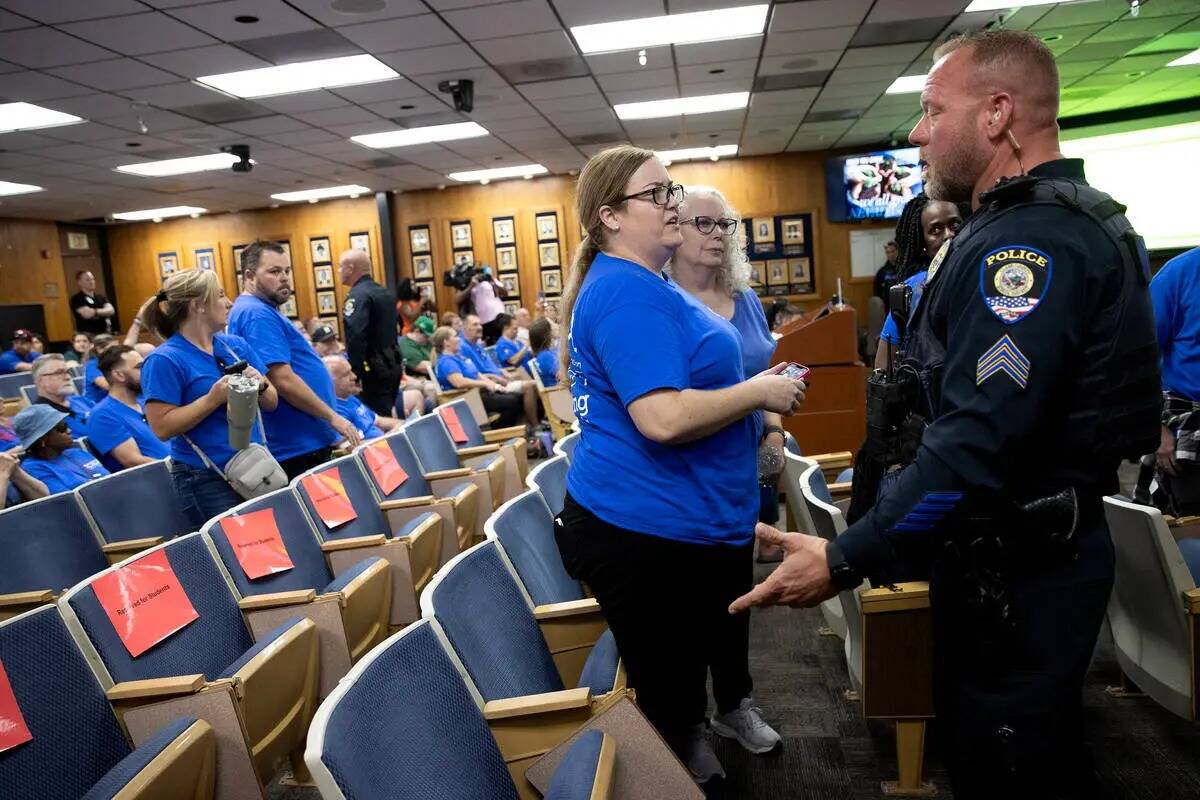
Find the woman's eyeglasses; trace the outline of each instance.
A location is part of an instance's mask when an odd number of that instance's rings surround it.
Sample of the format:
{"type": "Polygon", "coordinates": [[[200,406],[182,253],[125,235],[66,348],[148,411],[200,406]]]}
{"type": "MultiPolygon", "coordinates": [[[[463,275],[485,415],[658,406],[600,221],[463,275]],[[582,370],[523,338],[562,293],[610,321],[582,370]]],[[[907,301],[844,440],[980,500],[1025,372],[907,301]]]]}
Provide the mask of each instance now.
{"type": "Polygon", "coordinates": [[[656,205],[667,206],[672,199],[677,203],[682,201],[686,195],[683,185],[672,183],[664,184],[660,184],[645,190],[619,198],[614,203],[621,202],[632,199],[648,199],[656,205]]]}
{"type": "Polygon", "coordinates": [[[68,430],[68,423],[64,420],[56,424],[52,429],[53,432],[62,433],[66,433],[68,430]]]}
{"type": "Polygon", "coordinates": [[[714,218],[706,216],[695,216],[697,217],[681,220],[679,224],[689,224],[694,225],[701,234],[707,235],[712,233],[715,228],[719,227],[723,235],[731,235],[737,228],[737,220],[730,218],[714,218]]]}

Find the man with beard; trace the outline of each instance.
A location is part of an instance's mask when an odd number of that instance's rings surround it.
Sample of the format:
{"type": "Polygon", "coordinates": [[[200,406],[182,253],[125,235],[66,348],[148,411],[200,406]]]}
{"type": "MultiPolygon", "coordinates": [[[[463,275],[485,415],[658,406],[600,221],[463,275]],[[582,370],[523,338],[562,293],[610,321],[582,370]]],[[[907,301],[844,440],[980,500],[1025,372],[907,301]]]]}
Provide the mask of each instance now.
{"type": "MultiPolygon", "coordinates": [[[[283,248],[273,242],[255,241],[241,253],[241,269],[248,291],[237,298],[228,317],[227,330],[251,343],[268,368],[267,378],[279,391],[279,403],[275,410],[264,413],[267,445],[290,479],[330,459],[331,445],[345,437],[352,448],[362,440],[352,424],[336,412],[333,383],[321,360],[311,345],[278,308],[291,297],[292,271],[283,248]]],[[[223,370],[233,365],[222,364],[223,370]]]]}
{"type": "Polygon", "coordinates": [[[759,526],[760,540],[783,547],[786,558],[771,577],[731,605],[731,612],[769,603],[811,606],[866,579],[885,583],[898,563],[924,560],[931,572],[935,707],[956,798],[1085,798],[1100,793],[1083,743],[1081,689],[1112,588],[1114,556],[1101,498],[1117,490],[1116,471],[1121,458],[1151,451],[1158,445],[1159,363],[1144,247],[1114,200],[1086,184],[1082,161],[1062,158],[1058,142],[1058,74],[1052,55],[1038,38],[1023,31],[989,30],[957,37],[938,48],[921,97],[922,117],[909,136],[929,165],[927,191],[933,199],[970,203],[975,213],[931,261],[925,295],[910,321],[909,360],[926,389],[918,410],[929,421],[916,457],[870,511],[833,541],[759,526]]]}
{"type": "Polygon", "coordinates": [[[88,442],[100,458],[102,464],[111,472],[166,458],[170,449],[152,433],[138,399],[141,389],[140,375],[143,358],[132,346],[116,345],[107,349],[99,359],[99,367],[110,387],[107,396],[95,406],[88,418],[87,431],[88,442]]]}

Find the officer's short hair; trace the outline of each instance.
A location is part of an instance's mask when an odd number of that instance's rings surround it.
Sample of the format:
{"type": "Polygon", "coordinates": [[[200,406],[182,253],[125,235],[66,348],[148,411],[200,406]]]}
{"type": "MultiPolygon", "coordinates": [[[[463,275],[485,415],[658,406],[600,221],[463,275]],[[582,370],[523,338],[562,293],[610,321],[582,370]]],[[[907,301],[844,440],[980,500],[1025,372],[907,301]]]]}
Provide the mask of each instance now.
{"type": "Polygon", "coordinates": [[[242,251],[240,268],[243,275],[251,278],[258,269],[263,252],[272,252],[283,255],[285,251],[281,245],[275,242],[262,240],[256,240],[242,251]]]}
{"type": "Polygon", "coordinates": [[[1042,86],[1050,88],[1053,100],[1047,99],[1047,103],[1053,103],[1051,120],[1057,118],[1059,89],[1059,73],[1053,54],[1041,39],[1030,32],[1018,30],[992,29],[959,34],[951,38],[937,48],[934,53],[934,62],[963,47],[970,46],[972,63],[991,74],[1009,75],[1018,80],[1023,76],[1030,76],[1042,86]]]}

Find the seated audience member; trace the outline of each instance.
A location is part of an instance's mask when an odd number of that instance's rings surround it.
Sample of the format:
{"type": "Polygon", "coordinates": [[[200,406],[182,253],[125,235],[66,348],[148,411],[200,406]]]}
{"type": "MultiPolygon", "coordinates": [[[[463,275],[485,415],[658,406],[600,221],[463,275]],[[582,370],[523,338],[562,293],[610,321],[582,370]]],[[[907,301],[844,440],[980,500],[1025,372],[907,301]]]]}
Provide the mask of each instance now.
{"type": "Polygon", "coordinates": [[[98,334],[93,339],[93,353],[94,357],[85,363],[84,378],[84,395],[93,405],[101,401],[106,396],[108,389],[108,384],[99,369],[99,358],[106,349],[116,344],[117,340],[110,334],[98,334]]]}
{"type": "Polygon", "coordinates": [[[452,328],[455,332],[462,333],[463,321],[461,316],[454,312],[448,311],[442,314],[441,321],[441,325],[452,328]]]}
{"type": "Polygon", "coordinates": [[[126,345],[116,345],[106,350],[99,360],[100,369],[110,386],[108,396],[94,407],[89,417],[87,428],[88,442],[106,468],[112,472],[165,458],[170,454],[167,445],[156,437],[150,428],[138,399],[141,393],[141,367],[144,359],[135,349],[126,345]]]}
{"type": "Polygon", "coordinates": [[[323,358],[327,356],[338,356],[345,357],[345,349],[338,337],[336,329],[332,326],[327,324],[322,324],[313,329],[310,337],[313,347],[317,354],[323,358]]]}
{"type": "Polygon", "coordinates": [[[402,389],[414,389],[421,392],[430,403],[436,401],[437,386],[432,364],[432,349],[428,339],[434,332],[433,320],[427,316],[419,316],[412,324],[409,330],[398,338],[398,350],[404,362],[405,375],[407,379],[402,384],[402,389]]]}
{"type": "Polygon", "coordinates": [[[532,357],[528,342],[522,342],[518,340],[517,335],[520,329],[515,318],[507,314],[502,314],[497,317],[497,323],[500,328],[500,336],[497,340],[495,346],[496,358],[503,368],[522,368],[528,371],[528,364],[532,357]]]}
{"type": "Polygon", "coordinates": [[[0,374],[6,374],[31,371],[33,362],[38,358],[38,354],[33,351],[33,333],[25,329],[18,329],[13,332],[11,348],[0,355],[0,374]]]}
{"type": "Polygon", "coordinates": [[[482,374],[470,359],[460,354],[461,343],[459,334],[449,327],[440,327],[432,335],[432,344],[436,356],[435,369],[440,385],[446,390],[478,387],[486,411],[499,414],[497,427],[507,427],[519,423],[522,406],[520,398],[511,394],[505,394],[502,387],[492,380],[492,376],[482,374]]]}
{"type": "Polygon", "coordinates": [[[66,362],[60,354],[49,354],[38,358],[33,365],[32,374],[37,395],[33,403],[47,405],[65,414],[69,428],[74,436],[84,436],[88,433],[86,427],[93,404],[77,394],[74,382],[66,362]]]}
{"type": "Polygon", "coordinates": [[[33,334],[31,346],[32,352],[38,356],[44,355],[47,351],[45,338],[41,333],[34,332],[33,334]]]}
{"type": "Polygon", "coordinates": [[[560,339],[559,320],[559,313],[557,303],[548,301],[543,298],[537,300],[535,307],[538,318],[545,318],[550,322],[554,341],[556,346],[560,339]]]}
{"type": "Polygon", "coordinates": [[[536,365],[543,384],[547,388],[557,385],[560,367],[558,350],[552,347],[552,338],[553,332],[550,320],[541,318],[532,323],[529,331],[530,343],[536,365]]]}
{"type": "Polygon", "coordinates": [[[91,355],[92,349],[92,340],[90,334],[76,331],[73,336],[71,347],[63,353],[64,359],[69,362],[82,364],[87,361],[91,355]]]}
{"type": "Polygon", "coordinates": [[[14,419],[14,428],[20,438],[21,445],[28,454],[22,464],[24,471],[44,484],[50,494],[69,491],[91,480],[111,473],[92,455],[76,445],[67,424],[65,413],[47,405],[33,405],[19,412],[14,419]]]}
{"type": "MultiPolygon", "coordinates": [[[[360,433],[363,439],[373,439],[398,428],[402,423],[399,419],[377,415],[357,397],[362,391],[360,382],[346,359],[333,354],[322,359],[333,381],[336,398],[336,409],[339,414],[351,422],[360,433]]],[[[416,400],[418,405],[423,404],[423,398],[418,394],[416,400]]]]}
{"type": "Polygon", "coordinates": [[[460,335],[460,354],[471,360],[479,371],[501,386],[504,392],[521,395],[527,424],[536,427],[538,420],[536,386],[532,381],[520,379],[521,373],[516,370],[505,370],[484,350],[483,333],[483,325],[478,316],[471,314],[463,318],[463,329],[460,335]]]}
{"type": "Polygon", "coordinates": [[[533,320],[529,310],[523,307],[519,307],[515,313],[514,318],[518,327],[516,337],[517,340],[525,344],[529,344],[529,330],[533,320]]]}

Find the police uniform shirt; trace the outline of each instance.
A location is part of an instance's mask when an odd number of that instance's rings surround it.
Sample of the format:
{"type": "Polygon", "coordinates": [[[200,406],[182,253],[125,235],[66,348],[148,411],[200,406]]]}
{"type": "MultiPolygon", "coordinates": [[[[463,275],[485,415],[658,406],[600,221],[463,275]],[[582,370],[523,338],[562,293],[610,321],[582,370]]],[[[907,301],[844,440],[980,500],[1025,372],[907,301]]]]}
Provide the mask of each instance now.
{"type": "Polygon", "coordinates": [[[105,295],[98,292],[90,296],[81,291],[73,295],[70,299],[70,305],[74,319],[75,330],[92,334],[105,333],[109,331],[107,318],[94,316],[90,319],[83,318],[77,311],[81,308],[90,308],[94,310],[102,308],[109,302],[105,295]]]}
{"type": "Polygon", "coordinates": [[[356,375],[364,382],[369,378],[369,372],[364,365],[371,357],[397,349],[397,316],[394,298],[388,290],[368,276],[363,276],[350,290],[343,306],[343,316],[348,358],[356,375]]]}
{"type": "MultiPolygon", "coordinates": [[[[915,460],[868,513],[830,544],[832,559],[839,552],[859,574],[884,575],[899,546],[922,546],[935,526],[970,494],[1024,500],[1045,496],[1071,486],[1113,491],[1118,458],[1100,458],[1090,449],[1071,446],[1065,434],[1082,379],[1093,365],[1084,347],[1117,338],[1095,334],[1099,312],[1121,294],[1126,271],[1115,244],[1094,219],[1058,203],[989,204],[985,192],[980,208],[931,264],[924,297],[910,327],[910,357],[941,372],[929,384],[932,417],[915,460]]],[[[1029,176],[1085,182],[1081,159],[1060,159],[1030,169],[1029,176]]],[[[1118,334],[1136,336],[1146,333],[1127,329],[1140,318],[1153,334],[1148,291],[1124,301],[1142,305],[1118,334]]]]}

